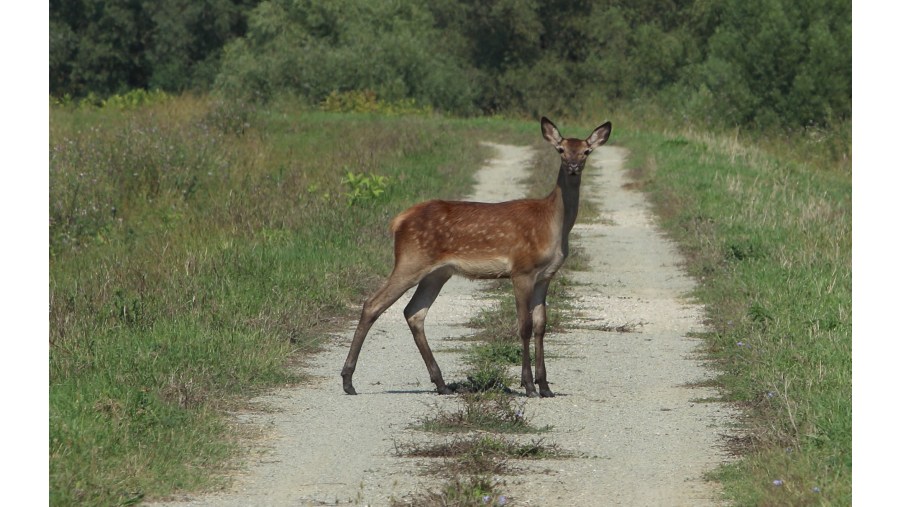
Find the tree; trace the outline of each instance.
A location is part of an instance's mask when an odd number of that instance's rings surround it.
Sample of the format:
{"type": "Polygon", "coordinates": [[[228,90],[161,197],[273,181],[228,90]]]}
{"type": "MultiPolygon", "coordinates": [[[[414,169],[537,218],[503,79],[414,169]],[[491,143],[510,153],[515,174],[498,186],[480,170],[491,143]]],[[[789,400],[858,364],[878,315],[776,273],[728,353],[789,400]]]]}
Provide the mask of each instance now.
{"type": "Polygon", "coordinates": [[[721,21],[708,42],[706,60],[697,67],[697,74],[686,78],[685,82],[706,90],[712,97],[705,104],[713,116],[734,124],[753,123],[760,127],[822,124],[850,116],[851,84],[850,23],[849,2],[833,0],[809,0],[801,1],[773,0],[751,3],[732,0],[723,5],[721,21]]]}
{"type": "Polygon", "coordinates": [[[226,41],[243,34],[246,27],[246,12],[258,1],[246,0],[50,0],[50,90],[52,95],[84,96],[90,93],[104,96],[137,88],[159,88],[169,91],[208,87],[216,75],[222,47],[226,41]]]}

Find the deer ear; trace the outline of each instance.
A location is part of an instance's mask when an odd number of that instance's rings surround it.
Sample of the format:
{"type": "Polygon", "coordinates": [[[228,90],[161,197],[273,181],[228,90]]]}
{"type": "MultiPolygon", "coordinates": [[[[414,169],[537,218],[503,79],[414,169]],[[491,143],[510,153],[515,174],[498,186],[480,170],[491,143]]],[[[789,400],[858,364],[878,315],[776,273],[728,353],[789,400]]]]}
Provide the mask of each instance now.
{"type": "Polygon", "coordinates": [[[606,143],[611,132],[611,122],[606,122],[595,129],[585,142],[592,148],[596,148],[606,143]]]}
{"type": "Polygon", "coordinates": [[[557,128],[550,120],[545,117],[541,117],[541,126],[543,137],[549,142],[554,145],[560,145],[563,139],[559,132],[557,128]]]}

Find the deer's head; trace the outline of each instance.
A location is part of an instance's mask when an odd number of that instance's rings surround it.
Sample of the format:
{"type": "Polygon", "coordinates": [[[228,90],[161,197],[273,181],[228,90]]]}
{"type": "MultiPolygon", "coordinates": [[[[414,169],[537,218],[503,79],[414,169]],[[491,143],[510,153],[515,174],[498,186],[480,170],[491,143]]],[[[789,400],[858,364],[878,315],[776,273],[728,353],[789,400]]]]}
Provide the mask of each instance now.
{"type": "Polygon", "coordinates": [[[562,165],[569,175],[579,175],[583,169],[588,156],[594,149],[606,143],[611,132],[611,123],[607,122],[598,127],[584,140],[572,138],[563,138],[554,124],[547,117],[542,117],[541,122],[543,137],[556,148],[560,155],[562,165]]]}

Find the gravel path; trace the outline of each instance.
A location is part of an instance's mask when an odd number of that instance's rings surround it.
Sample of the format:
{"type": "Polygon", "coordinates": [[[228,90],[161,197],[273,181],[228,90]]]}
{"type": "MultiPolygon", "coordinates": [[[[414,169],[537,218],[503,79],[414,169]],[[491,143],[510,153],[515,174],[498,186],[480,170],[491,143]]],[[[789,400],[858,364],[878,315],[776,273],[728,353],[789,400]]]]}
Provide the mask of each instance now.
{"type": "MultiPolygon", "coordinates": [[[[720,444],[732,416],[725,405],[692,401],[718,396],[712,389],[685,387],[711,375],[696,357],[698,342],[685,335],[703,329],[701,309],[685,298],[693,283],[680,271],[677,251],[657,231],[643,195],[623,189],[625,149],[607,146],[595,151],[583,178],[582,198],[599,201],[603,216],[595,223],[576,225],[574,232],[590,257],[590,271],[573,273],[579,316],[564,333],[547,333],[548,375],[557,398],[528,400],[526,410],[535,426],[552,425],[545,440],[582,457],[517,463],[520,473],[506,477],[505,493],[519,505],[547,506],[562,505],[715,505],[717,490],[701,476],[726,458],[720,444]],[[614,331],[623,325],[629,332],[614,331]]],[[[238,415],[239,421],[263,429],[267,437],[227,491],[158,505],[183,506],[279,506],[356,504],[378,506],[440,484],[439,478],[419,473],[427,463],[394,456],[394,444],[428,437],[408,427],[438,407],[455,405],[455,397],[436,395],[401,312],[412,290],[379,318],[363,347],[354,380],[359,396],[345,396],[339,375],[356,323],[351,321],[305,368],[314,381],[295,388],[278,390],[257,399],[261,412],[238,415]]],[[[479,283],[453,277],[430,310],[425,330],[447,382],[463,379],[459,342],[446,339],[472,333],[463,325],[486,303],[479,283]]],[[[479,172],[477,188],[469,200],[500,201],[520,197],[524,191],[515,182],[526,175],[532,148],[492,144],[498,155],[479,172]]]]}

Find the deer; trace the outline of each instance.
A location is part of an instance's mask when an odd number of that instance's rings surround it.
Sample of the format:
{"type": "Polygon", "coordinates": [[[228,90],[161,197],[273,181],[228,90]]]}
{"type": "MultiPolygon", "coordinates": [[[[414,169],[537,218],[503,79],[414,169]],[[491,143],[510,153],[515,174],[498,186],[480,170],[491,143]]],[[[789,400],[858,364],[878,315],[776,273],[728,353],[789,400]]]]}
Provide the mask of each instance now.
{"type": "Polygon", "coordinates": [[[389,223],[394,240],[394,267],[386,281],[364,304],[341,375],[345,394],[357,395],[352,379],[365,338],[375,321],[410,288],[418,286],[403,313],[415,342],[438,394],[452,394],[453,390],[445,384],[441,371],[428,344],[424,329],[426,315],[445,283],[455,274],[472,279],[510,278],[514,293],[517,316],[517,334],[523,349],[521,381],[528,397],[553,397],[547,377],[544,355],[544,338],[546,327],[546,299],[550,282],[569,255],[569,235],[578,215],[581,175],[590,152],[608,142],[612,127],[610,121],[600,125],[585,139],[563,138],[558,129],[548,118],[541,117],[542,137],[558,151],[561,160],[556,185],[548,195],[541,199],[528,198],[496,203],[436,200],[421,202],[400,213],[389,223]],[[535,361],[534,376],[531,369],[530,342],[534,336],[535,361]]]}

